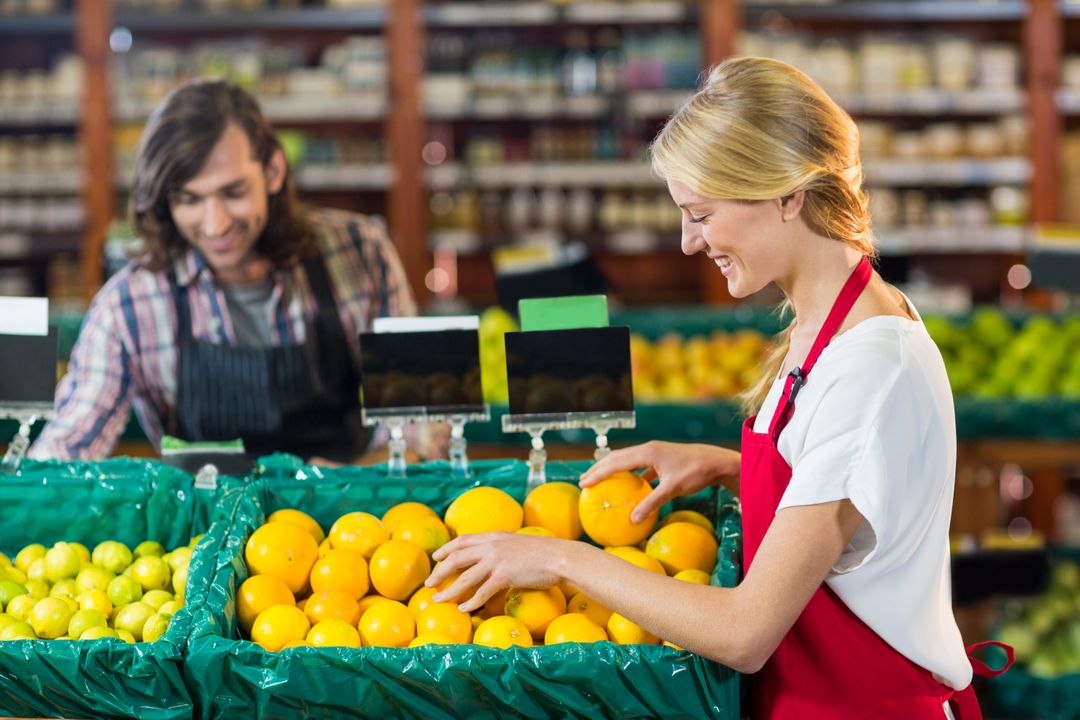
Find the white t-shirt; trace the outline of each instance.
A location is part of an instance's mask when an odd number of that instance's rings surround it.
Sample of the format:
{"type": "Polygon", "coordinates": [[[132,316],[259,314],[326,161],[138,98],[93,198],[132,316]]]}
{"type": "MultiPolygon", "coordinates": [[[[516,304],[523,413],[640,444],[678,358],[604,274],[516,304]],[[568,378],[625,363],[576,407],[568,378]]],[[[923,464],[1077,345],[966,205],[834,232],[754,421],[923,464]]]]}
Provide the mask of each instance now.
{"type": "MultiPolygon", "coordinates": [[[[956,439],[953,399],[941,355],[920,321],[881,315],[861,322],[835,338],[825,348],[796,398],[794,414],[779,437],[778,450],[794,471],[778,509],[849,499],[865,520],[825,581],[855,614],[898,652],[962,690],[971,682],[972,672],[952,610],[950,559],[948,537],[955,481],[956,439]]],[[[755,432],[766,433],[783,389],[784,378],[776,379],[755,422],[755,432]]]]}

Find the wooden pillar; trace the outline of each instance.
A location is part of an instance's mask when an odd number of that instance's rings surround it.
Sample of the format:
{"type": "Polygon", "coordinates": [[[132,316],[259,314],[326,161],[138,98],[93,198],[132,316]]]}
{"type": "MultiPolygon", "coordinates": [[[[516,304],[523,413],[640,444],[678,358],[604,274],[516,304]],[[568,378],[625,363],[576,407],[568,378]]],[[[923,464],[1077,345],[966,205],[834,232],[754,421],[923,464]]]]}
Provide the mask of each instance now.
{"type": "Polygon", "coordinates": [[[75,0],[75,45],[84,65],[84,90],[79,121],[79,131],[83,157],[82,191],[85,216],[84,234],[80,254],[85,297],[88,303],[103,282],[103,252],[108,230],[115,213],[114,159],[111,128],[108,75],[109,71],[109,38],[113,23],[110,3],[99,0],[75,0]]]}
{"type": "MultiPolygon", "coordinates": [[[[700,0],[700,28],[702,44],[704,69],[708,70],[734,53],[737,38],[741,28],[741,0],[700,0]]],[[[728,290],[726,281],[715,264],[699,257],[695,259],[699,264],[701,284],[705,301],[712,304],[720,304],[733,302],[728,290]]]]}
{"type": "Polygon", "coordinates": [[[424,282],[431,260],[427,247],[428,223],[428,209],[421,154],[427,135],[422,99],[425,47],[421,0],[393,0],[386,5],[389,13],[386,34],[390,80],[390,106],[386,129],[391,165],[395,176],[389,192],[388,221],[390,234],[397,247],[410,283],[420,306],[425,305],[429,295],[424,282]]]}
{"type": "Polygon", "coordinates": [[[1055,222],[1061,219],[1061,182],[1062,118],[1056,103],[1056,95],[1060,86],[1063,37],[1062,20],[1057,0],[1029,0],[1029,13],[1024,30],[1024,55],[1026,62],[1031,144],[1032,178],[1030,185],[1030,220],[1035,223],[1055,222]]]}

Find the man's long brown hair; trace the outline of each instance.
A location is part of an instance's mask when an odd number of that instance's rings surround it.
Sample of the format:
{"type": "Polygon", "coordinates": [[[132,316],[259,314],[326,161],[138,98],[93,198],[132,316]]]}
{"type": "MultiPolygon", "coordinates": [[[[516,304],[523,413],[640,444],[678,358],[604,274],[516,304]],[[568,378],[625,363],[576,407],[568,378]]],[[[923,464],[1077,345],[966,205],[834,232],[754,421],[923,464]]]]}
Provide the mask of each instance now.
{"type": "MultiPolygon", "coordinates": [[[[137,257],[152,271],[162,270],[190,247],[174,223],[170,209],[170,197],[199,172],[211,151],[231,123],[245,131],[255,156],[265,168],[281,145],[274,131],[254,98],[244,90],[226,81],[194,80],[173,90],[153,112],[145,127],[137,156],[129,205],[129,218],[143,245],[137,257]]],[[[312,233],[302,217],[291,175],[287,171],[281,191],[269,196],[266,226],[256,245],[256,250],[278,267],[286,267],[303,256],[311,243],[312,233]]]]}

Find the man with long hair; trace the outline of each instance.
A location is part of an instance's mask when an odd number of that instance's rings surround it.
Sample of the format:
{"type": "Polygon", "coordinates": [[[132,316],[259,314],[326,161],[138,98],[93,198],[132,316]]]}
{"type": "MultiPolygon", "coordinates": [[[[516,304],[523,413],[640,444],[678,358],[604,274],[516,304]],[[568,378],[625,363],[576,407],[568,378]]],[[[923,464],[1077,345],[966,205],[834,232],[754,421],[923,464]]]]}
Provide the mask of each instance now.
{"type": "Polygon", "coordinates": [[[57,414],[31,449],[33,458],[92,459],[109,455],[124,427],[132,405],[150,441],[158,447],[163,434],[190,441],[242,439],[250,456],[277,450],[347,462],[363,451],[368,440],[359,423],[358,332],[368,329],[375,317],[415,314],[415,306],[397,252],[380,225],[358,214],[299,206],[282,147],[255,100],[245,91],[225,81],[193,81],[172,91],[150,117],[139,148],[129,206],[130,219],[143,244],[140,253],[105,284],[92,303],[56,397],[57,414]]]}

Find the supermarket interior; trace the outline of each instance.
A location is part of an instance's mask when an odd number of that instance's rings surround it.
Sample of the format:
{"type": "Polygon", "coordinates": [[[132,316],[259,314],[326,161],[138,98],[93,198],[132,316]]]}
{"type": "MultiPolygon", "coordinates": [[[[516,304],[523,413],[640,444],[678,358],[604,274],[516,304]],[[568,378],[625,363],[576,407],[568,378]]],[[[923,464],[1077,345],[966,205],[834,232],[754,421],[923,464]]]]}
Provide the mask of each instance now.
{"type": "MultiPolygon", "coordinates": [[[[573,484],[595,456],[654,440],[740,448],[742,394],[756,384],[785,319],[776,285],[736,298],[716,263],[684,254],[686,218],[650,161],[650,144],[715,66],[732,56],[775,57],[810,75],[856,122],[879,276],[910,298],[943,358],[955,405],[956,464],[950,531],[952,609],[965,645],[995,638],[1015,648],[1016,664],[1000,678],[977,678],[975,688],[987,718],[1080,718],[1080,0],[0,0],[0,301],[44,297],[58,373],[47,378],[49,401],[85,328],[93,298],[143,249],[145,224],[133,222],[145,129],[171,91],[197,78],[224,78],[255,97],[278,139],[301,204],[366,215],[363,234],[389,238],[418,311],[443,333],[464,328],[478,338],[478,366],[461,371],[453,348],[429,338],[403,351],[420,370],[465,385],[468,401],[381,394],[392,408],[429,406],[427,419],[467,418],[434,455],[431,425],[377,408],[379,373],[401,370],[386,339],[362,326],[365,414],[389,449],[358,464],[318,463],[321,452],[270,455],[231,471],[220,446],[170,447],[190,462],[170,462],[160,423],[149,429],[126,400],[119,421],[79,427],[88,452],[70,461],[21,456],[45,423],[27,423],[23,393],[48,359],[0,320],[0,609],[0,710],[0,716],[35,717],[463,717],[745,717],[747,676],[605,615],[594,624],[611,646],[508,656],[473,654],[488,616],[466,617],[467,638],[451,651],[434,641],[403,654],[423,622],[443,632],[457,620],[414,611],[436,547],[469,529],[545,528],[554,503],[529,505],[543,448],[548,479],[573,484]],[[546,373],[545,361],[603,375],[623,358],[627,370],[607,389],[516,385],[515,372],[546,373]],[[352,549],[369,566],[342,610],[295,602],[348,574],[323,558],[352,549]],[[312,555],[299,581],[263,588],[252,547],[262,532],[267,548],[312,555]],[[387,511],[404,503],[429,505],[443,540],[417,541],[426,519],[409,516],[418,558],[404,558],[387,511]],[[353,648],[281,650],[288,641],[319,646],[306,629],[352,610],[353,648]],[[410,637],[379,640],[395,619],[369,617],[370,597],[408,602],[410,637]],[[270,533],[272,511],[302,514],[299,541],[270,533]],[[97,633],[87,636],[60,602],[50,622],[42,608],[70,581],[67,604],[97,633]],[[85,651],[62,639],[114,637],[131,627],[135,645],[102,640],[85,651]],[[509,528],[471,525],[470,512],[518,519],[509,528]],[[464,506],[461,490],[496,487],[501,495],[464,506]],[[620,411],[600,422],[574,413],[611,405],[620,411]],[[295,615],[273,624],[273,591],[295,615]],[[529,331],[582,333],[528,344],[529,331]],[[581,356],[615,354],[599,371],[581,356]],[[290,621],[304,626],[298,637],[278,637],[290,621]],[[113,432],[103,454],[92,436],[113,432]],[[199,470],[218,461],[221,475],[199,470]]],[[[705,584],[735,586],[742,577],[739,502],[723,487],[662,510],[657,534],[607,542],[586,527],[595,545],[626,547],[675,575],[661,547],[667,514],[685,509],[710,530],[705,584]]],[[[147,336],[173,316],[155,305],[131,325],[147,336]]],[[[104,387],[115,382],[107,359],[79,370],[104,387]]],[[[546,635],[528,620],[543,604],[530,596],[522,618],[538,646],[546,635]]],[[[555,589],[566,617],[579,594],[555,589]]],[[[189,322],[196,331],[208,319],[193,305],[189,322]]],[[[349,272],[327,266],[333,287],[349,272]]]]}

